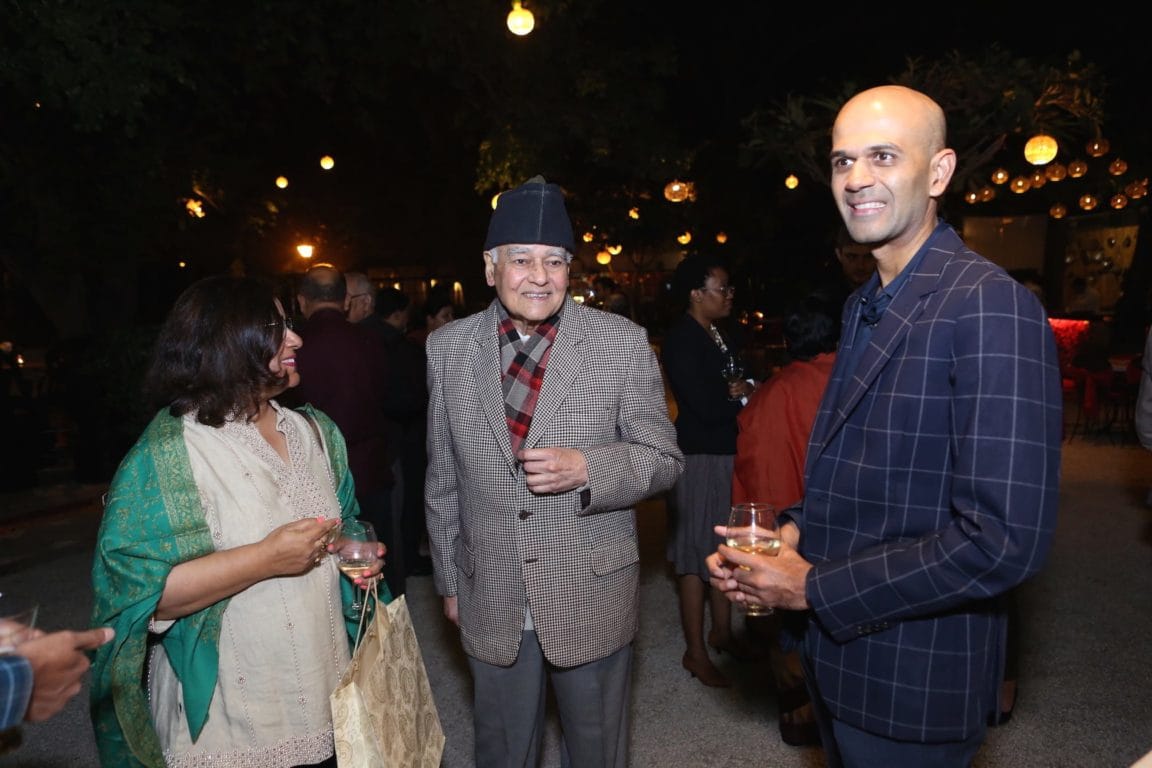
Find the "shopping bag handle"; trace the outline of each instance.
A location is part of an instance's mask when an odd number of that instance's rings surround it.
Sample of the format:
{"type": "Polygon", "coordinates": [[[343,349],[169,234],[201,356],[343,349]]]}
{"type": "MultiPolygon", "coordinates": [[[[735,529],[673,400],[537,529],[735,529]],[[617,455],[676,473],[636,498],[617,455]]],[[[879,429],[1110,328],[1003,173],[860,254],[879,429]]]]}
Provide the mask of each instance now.
{"type": "Polygon", "coordinates": [[[366,627],[366,618],[369,613],[369,606],[368,599],[371,598],[373,616],[380,607],[377,586],[379,580],[377,579],[372,581],[371,587],[366,590],[362,600],[363,604],[360,614],[355,644],[354,648],[358,648],[363,638],[366,627]]]}

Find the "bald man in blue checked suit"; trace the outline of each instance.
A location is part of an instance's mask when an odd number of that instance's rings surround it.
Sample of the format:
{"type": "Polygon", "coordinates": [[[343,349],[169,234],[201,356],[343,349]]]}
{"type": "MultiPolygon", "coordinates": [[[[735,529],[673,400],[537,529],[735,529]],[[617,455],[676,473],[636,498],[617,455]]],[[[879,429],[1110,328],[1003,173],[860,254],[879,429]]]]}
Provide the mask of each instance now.
{"type": "Polygon", "coordinates": [[[540,755],[547,683],[551,682],[560,716],[567,766],[627,766],[632,642],[638,623],[639,554],[634,504],[671,487],[684,467],[668,415],[660,369],[644,330],[624,317],[575,304],[566,292],[574,239],[560,188],[537,178],[500,196],[489,227],[484,253],[486,279],[498,294],[487,309],[439,328],[428,337],[429,460],[425,489],[426,514],[436,585],[447,617],[458,624],[474,682],[475,765],[480,766],[536,766],[540,755]]]}
{"type": "Polygon", "coordinates": [[[1041,570],[1049,551],[1057,516],[1063,400],[1054,337],[1036,297],[999,267],[970,250],[936,210],[955,168],[956,154],[945,145],[945,113],[929,96],[901,86],[882,86],[857,94],[843,106],[833,126],[831,158],[832,192],[852,239],[873,249],[878,272],[846,301],[838,356],[809,440],[802,505],[785,511],[778,557],[752,557],[723,546],[708,558],[714,584],[737,602],[755,601],[808,613],[802,651],[829,767],[968,766],[984,741],[988,716],[998,713],[1006,635],[1005,593],[1041,570]]]}

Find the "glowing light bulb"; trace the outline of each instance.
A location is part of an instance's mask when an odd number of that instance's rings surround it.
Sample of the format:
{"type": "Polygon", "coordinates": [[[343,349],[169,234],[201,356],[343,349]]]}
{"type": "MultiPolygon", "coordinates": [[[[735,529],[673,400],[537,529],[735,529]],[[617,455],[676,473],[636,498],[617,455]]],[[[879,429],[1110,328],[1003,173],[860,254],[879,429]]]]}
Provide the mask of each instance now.
{"type": "Polygon", "coordinates": [[[528,10],[523,8],[521,0],[513,0],[513,8],[507,16],[507,27],[514,34],[518,36],[524,36],[533,31],[535,22],[533,14],[528,10]]]}

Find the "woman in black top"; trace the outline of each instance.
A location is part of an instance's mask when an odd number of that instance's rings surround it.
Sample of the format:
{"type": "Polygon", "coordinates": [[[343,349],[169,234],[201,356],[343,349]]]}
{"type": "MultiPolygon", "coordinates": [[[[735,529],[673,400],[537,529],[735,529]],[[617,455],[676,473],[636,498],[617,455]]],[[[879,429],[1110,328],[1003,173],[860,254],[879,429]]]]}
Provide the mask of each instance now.
{"type": "Polygon", "coordinates": [[[707,643],[719,651],[734,651],[730,622],[731,609],[728,600],[710,587],[704,561],[719,543],[712,526],[726,524],[730,507],[733,461],[736,448],[737,415],[742,406],[741,399],[751,393],[753,386],[744,380],[730,386],[721,372],[729,356],[738,357],[738,349],[714,324],[731,314],[734,291],[722,262],[695,255],[680,263],[673,280],[673,296],[686,306],[686,311],[671,326],[662,341],[662,362],[677,408],[676,426],[678,443],[685,456],[686,466],[674,490],[675,503],[667,554],[676,571],[680,614],[686,645],[682,665],[705,685],[723,687],[731,683],[711,662],[704,639],[704,605],[709,604],[712,621],[707,643]]]}

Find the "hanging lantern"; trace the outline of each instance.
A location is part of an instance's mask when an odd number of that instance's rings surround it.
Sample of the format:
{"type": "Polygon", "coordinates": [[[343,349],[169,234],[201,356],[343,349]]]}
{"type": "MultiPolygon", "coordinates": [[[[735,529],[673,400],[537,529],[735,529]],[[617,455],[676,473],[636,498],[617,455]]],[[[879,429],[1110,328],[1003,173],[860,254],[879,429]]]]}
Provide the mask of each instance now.
{"type": "Polygon", "coordinates": [[[786,188],[792,190],[797,188],[799,184],[798,178],[793,174],[789,174],[786,178],[784,182],[786,188]]]}
{"type": "Polygon", "coordinates": [[[981,202],[988,202],[996,198],[996,192],[991,187],[985,186],[980,190],[979,194],[981,202]]]}
{"type": "Polygon", "coordinates": [[[980,196],[979,192],[975,191],[971,191],[966,193],[964,199],[970,204],[974,204],[980,201],[980,196]]]}
{"type": "Polygon", "coordinates": [[[1028,191],[1031,187],[1031,182],[1027,177],[1019,176],[1012,179],[1010,187],[1012,192],[1018,194],[1022,194],[1028,191]]]}
{"type": "Polygon", "coordinates": [[[1112,196],[1109,201],[1109,204],[1112,209],[1120,210],[1126,207],[1128,203],[1128,198],[1123,194],[1118,193],[1112,196]]]}
{"type": "Polygon", "coordinates": [[[1094,140],[1090,140],[1086,145],[1085,151],[1090,156],[1094,158],[1102,157],[1110,150],[1110,145],[1107,139],[1099,138],[1094,140]]]}
{"type": "Polygon", "coordinates": [[[514,34],[518,36],[524,36],[530,33],[534,28],[534,17],[531,11],[523,8],[520,0],[513,0],[513,7],[507,17],[507,27],[514,34]]]}
{"type": "Polygon", "coordinates": [[[1024,155],[1027,161],[1034,165],[1044,165],[1050,162],[1056,157],[1058,150],[1057,141],[1051,136],[1044,134],[1039,134],[1029,139],[1024,148],[1024,155]]]}
{"type": "Polygon", "coordinates": [[[320,160],[320,165],[322,169],[327,170],[331,170],[334,166],[334,158],[329,155],[324,155],[320,160]]]}
{"type": "Polygon", "coordinates": [[[610,253],[606,250],[600,250],[596,255],[596,260],[598,264],[602,265],[606,265],[610,264],[612,257],[610,253]]]}
{"type": "Polygon", "coordinates": [[[1095,209],[1098,205],[1098,201],[1096,197],[1090,194],[1085,194],[1080,197],[1078,202],[1081,209],[1088,211],[1095,209]]]}
{"type": "Polygon", "coordinates": [[[622,252],[622,245],[618,244],[607,246],[606,250],[613,256],[618,255],[622,252]]]}
{"type": "Polygon", "coordinates": [[[716,234],[715,239],[718,244],[724,244],[728,241],[728,236],[725,232],[721,231],[716,234]]]}
{"type": "Polygon", "coordinates": [[[275,181],[275,185],[280,189],[286,189],[289,185],[289,181],[287,177],[282,175],[277,177],[275,181]]]}
{"type": "Polygon", "coordinates": [[[1065,205],[1061,203],[1056,203],[1050,208],[1049,213],[1052,218],[1058,220],[1064,218],[1067,213],[1067,209],[1065,205]]]}
{"type": "Polygon", "coordinates": [[[1035,170],[1029,178],[1031,183],[1031,188],[1039,188],[1043,186],[1047,183],[1048,179],[1044,171],[1040,169],[1035,170]]]}
{"type": "Polygon", "coordinates": [[[1003,168],[997,168],[992,174],[991,181],[997,185],[1001,185],[1007,182],[1010,176],[1007,170],[1003,168]]]}
{"type": "Polygon", "coordinates": [[[583,242],[588,243],[592,242],[594,238],[594,234],[590,231],[583,232],[582,238],[583,242]]]}
{"type": "Polygon", "coordinates": [[[664,197],[669,201],[675,203],[682,202],[688,198],[690,190],[688,184],[677,180],[673,180],[666,185],[664,189],[664,197]]]}
{"type": "Polygon", "coordinates": [[[637,220],[640,218],[640,211],[638,207],[634,207],[629,210],[628,215],[630,219],[637,220]]]}
{"type": "Polygon", "coordinates": [[[1114,176],[1119,176],[1125,173],[1128,168],[1127,162],[1119,158],[1117,158],[1111,162],[1108,168],[1109,173],[1114,176]]]}
{"type": "Polygon", "coordinates": [[[685,231],[676,238],[679,243],[683,245],[686,245],[690,243],[692,239],[692,235],[689,231],[685,231]]]}
{"type": "Polygon", "coordinates": [[[1049,181],[1058,182],[1067,177],[1067,169],[1063,164],[1057,163],[1052,163],[1044,169],[1044,172],[1049,181]]]}
{"type": "Polygon", "coordinates": [[[1088,169],[1087,165],[1084,161],[1077,159],[1070,163],[1067,168],[1068,176],[1072,178],[1079,178],[1084,176],[1088,169]]]}

